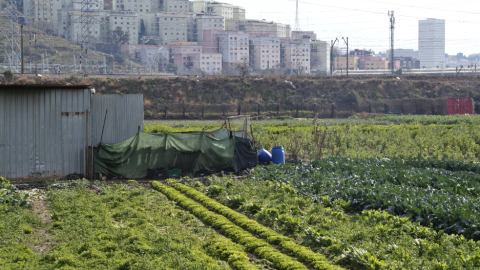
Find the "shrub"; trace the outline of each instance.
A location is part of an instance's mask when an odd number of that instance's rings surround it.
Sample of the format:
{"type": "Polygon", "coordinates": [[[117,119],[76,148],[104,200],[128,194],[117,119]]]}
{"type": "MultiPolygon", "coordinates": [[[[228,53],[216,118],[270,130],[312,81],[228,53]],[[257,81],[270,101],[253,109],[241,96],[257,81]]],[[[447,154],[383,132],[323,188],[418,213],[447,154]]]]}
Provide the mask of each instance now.
{"type": "Polygon", "coordinates": [[[3,73],[4,77],[7,82],[12,82],[14,77],[13,73],[9,70],[8,70],[3,73]]]}

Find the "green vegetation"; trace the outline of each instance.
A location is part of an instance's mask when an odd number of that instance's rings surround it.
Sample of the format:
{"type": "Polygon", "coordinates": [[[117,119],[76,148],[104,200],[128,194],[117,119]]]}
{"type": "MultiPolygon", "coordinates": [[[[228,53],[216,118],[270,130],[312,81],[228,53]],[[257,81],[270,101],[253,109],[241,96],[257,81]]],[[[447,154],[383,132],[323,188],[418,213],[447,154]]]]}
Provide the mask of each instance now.
{"type": "MultiPolygon", "coordinates": [[[[271,228],[281,234],[295,240],[297,244],[311,248],[315,251],[326,255],[331,262],[341,265],[348,269],[473,269],[480,266],[480,242],[469,240],[460,235],[449,235],[443,232],[415,223],[404,217],[397,217],[384,211],[366,210],[360,213],[351,212],[351,205],[340,199],[334,199],[324,195],[318,199],[300,193],[287,184],[276,181],[245,180],[240,182],[227,178],[212,177],[207,186],[197,188],[206,193],[211,186],[221,187],[222,192],[212,197],[225,206],[235,198],[246,198],[237,210],[262,224],[271,228]],[[255,213],[249,212],[253,205],[261,209],[255,213]]],[[[189,191],[193,198],[194,193],[189,191]]]]}
{"type": "Polygon", "coordinates": [[[56,268],[77,269],[230,269],[229,265],[239,269],[256,269],[241,248],[202,224],[199,220],[187,212],[177,209],[174,204],[158,192],[135,185],[101,185],[93,186],[86,182],[78,181],[74,186],[68,185],[65,189],[48,191],[32,200],[33,210],[10,206],[2,210],[0,222],[0,269],[52,269],[56,268]],[[44,212],[39,213],[37,208],[43,204],[47,204],[44,212]]]}
{"type": "Polygon", "coordinates": [[[323,196],[327,196],[333,200],[341,199],[347,203],[348,210],[355,211],[381,209],[398,216],[407,217],[420,224],[441,229],[448,233],[462,234],[469,238],[480,240],[480,218],[477,213],[480,212],[480,204],[477,199],[480,195],[480,166],[476,164],[466,164],[462,162],[443,162],[436,160],[388,158],[359,159],[339,158],[317,160],[306,166],[296,166],[292,165],[261,167],[255,169],[252,173],[253,178],[259,180],[271,180],[290,185],[298,190],[302,194],[321,200],[323,196]]]}
{"type": "MultiPolygon", "coordinates": [[[[281,236],[256,223],[252,224],[253,228],[245,224],[250,220],[246,217],[239,214],[238,219],[233,223],[229,221],[236,212],[226,208],[229,213],[216,209],[221,215],[215,214],[208,210],[200,204],[186,197],[176,190],[157,182],[152,182],[153,187],[164,194],[169,198],[173,200],[206,223],[215,228],[220,230],[234,241],[246,247],[247,251],[252,253],[259,257],[270,261],[276,269],[309,269],[289,256],[283,254],[266,242],[253,236],[238,226],[249,228],[247,230],[256,233],[263,238],[269,237],[267,241],[273,244],[277,244],[282,249],[287,250],[289,254],[298,258],[303,261],[308,262],[317,269],[342,269],[329,264],[323,255],[313,253],[310,249],[299,247],[291,240],[281,236]],[[234,225],[236,222],[239,226],[234,225]]],[[[207,204],[209,208],[213,208],[215,203],[212,199],[210,204],[204,200],[202,203],[207,204]]],[[[181,189],[186,186],[175,184],[175,188],[181,189]]],[[[219,207],[224,207],[220,203],[219,207]]]]}
{"type": "Polygon", "coordinates": [[[244,229],[265,239],[272,244],[278,245],[280,249],[305,262],[318,269],[342,269],[340,268],[329,265],[326,257],[320,254],[312,252],[309,248],[302,247],[295,244],[292,239],[280,235],[274,231],[261,225],[255,221],[248,218],[247,216],[240,214],[233,210],[219,203],[200,192],[199,192],[192,188],[179,184],[174,184],[173,187],[200,202],[208,208],[219,213],[231,221],[244,229]]]}

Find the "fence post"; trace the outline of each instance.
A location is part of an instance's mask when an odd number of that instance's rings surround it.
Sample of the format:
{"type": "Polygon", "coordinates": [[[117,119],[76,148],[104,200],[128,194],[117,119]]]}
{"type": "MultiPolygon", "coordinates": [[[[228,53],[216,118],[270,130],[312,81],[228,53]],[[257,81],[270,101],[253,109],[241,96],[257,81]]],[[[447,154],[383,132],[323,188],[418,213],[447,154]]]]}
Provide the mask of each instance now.
{"type": "Polygon", "coordinates": [[[242,105],[238,104],[238,115],[241,115],[241,106],[242,105]]]}
{"type": "Polygon", "coordinates": [[[335,104],[332,104],[331,114],[331,118],[334,118],[335,116],[335,104]]]}
{"type": "Polygon", "coordinates": [[[167,119],[167,109],[168,111],[166,104],[165,106],[165,110],[164,111],[165,115],[165,119],[167,119]]]}
{"type": "Polygon", "coordinates": [[[278,103],[277,108],[277,118],[279,115],[280,107],[280,103],[278,103]]]}
{"type": "Polygon", "coordinates": [[[260,114],[260,104],[257,104],[257,116],[261,115],[260,114]]]}
{"type": "Polygon", "coordinates": [[[225,116],[226,106],[227,105],[223,104],[223,116],[225,116]]]}
{"type": "Polygon", "coordinates": [[[313,106],[313,117],[317,116],[316,115],[316,102],[313,106]]]}
{"type": "Polygon", "coordinates": [[[185,102],[183,102],[183,118],[185,118],[185,102]]]}
{"type": "Polygon", "coordinates": [[[368,112],[371,113],[371,104],[369,102],[369,107],[368,112]]]}
{"type": "Polygon", "coordinates": [[[384,108],[385,112],[383,113],[388,114],[389,112],[389,106],[386,104],[384,104],[384,108]]]}
{"type": "Polygon", "coordinates": [[[297,102],[296,111],[296,118],[299,118],[299,105],[297,102]]]}
{"type": "Polygon", "coordinates": [[[200,108],[202,108],[201,112],[202,116],[202,119],[204,119],[204,105],[200,105],[203,106],[200,108]]]}

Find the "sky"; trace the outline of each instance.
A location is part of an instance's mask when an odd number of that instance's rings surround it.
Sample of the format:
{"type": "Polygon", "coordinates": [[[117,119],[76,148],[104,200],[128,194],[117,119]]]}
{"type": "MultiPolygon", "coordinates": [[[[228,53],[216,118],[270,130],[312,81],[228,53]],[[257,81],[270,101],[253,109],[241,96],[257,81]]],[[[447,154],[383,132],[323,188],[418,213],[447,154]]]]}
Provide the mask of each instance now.
{"type": "MultiPolygon", "coordinates": [[[[319,40],[331,41],[338,37],[341,42],[339,47],[345,47],[342,37],[349,37],[349,49],[371,49],[376,52],[388,50],[389,44],[390,22],[388,15],[389,10],[394,11],[396,21],[395,38],[395,49],[418,49],[418,21],[427,18],[446,19],[446,54],[455,55],[460,52],[466,55],[480,52],[480,0],[403,0],[394,2],[390,0],[347,0],[339,1],[299,0],[300,26],[301,30],[315,31],[319,40]]],[[[221,0],[224,2],[245,7],[247,19],[263,19],[291,25],[292,31],[295,25],[295,0],[221,0]]]]}

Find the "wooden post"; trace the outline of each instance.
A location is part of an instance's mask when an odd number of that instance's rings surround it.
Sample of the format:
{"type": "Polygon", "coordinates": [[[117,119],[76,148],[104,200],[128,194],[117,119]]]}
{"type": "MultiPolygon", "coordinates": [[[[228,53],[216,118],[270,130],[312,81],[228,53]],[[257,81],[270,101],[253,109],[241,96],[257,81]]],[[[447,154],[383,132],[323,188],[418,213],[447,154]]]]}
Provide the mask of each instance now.
{"type": "Polygon", "coordinates": [[[331,118],[335,118],[335,106],[336,105],[332,104],[331,114],[331,118]]]}
{"type": "Polygon", "coordinates": [[[166,104],[165,107],[164,113],[165,115],[164,116],[166,117],[164,117],[166,121],[167,117],[167,109],[168,111],[166,104]]]}
{"type": "Polygon", "coordinates": [[[371,113],[371,104],[369,102],[369,107],[368,112],[371,113]]]}
{"type": "Polygon", "coordinates": [[[225,116],[226,110],[226,106],[227,105],[223,104],[223,116],[225,116]]]}
{"type": "Polygon", "coordinates": [[[297,102],[296,111],[296,118],[299,118],[299,105],[297,102]]]}
{"type": "Polygon", "coordinates": [[[183,118],[185,118],[185,102],[183,102],[183,118]]]}
{"type": "Polygon", "coordinates": [[[242,105],[238,104],[238,115],[241,115],[241,106],[242,105]]]}
{"type": "Polygon", "coordinates": [[[260,114],[260,104],[257,104],[257,116],[261,115],[260,114]]]}
{"type": "Polygon", "coordinates": [[[202,119],[204,119],[204,105],[202,105],[202,111],[201,109],[202,119]]]}
{"type": "Polygon", "coordinates": [[[279,115],[280,107],[280,103],[278,103],[277,108],[277,118],[279,115]]]}
{"type": "Polygon", "coordinates": [[[316,115],[316,102],[313,106],[313,117],[317,116],[316,115]]]}

